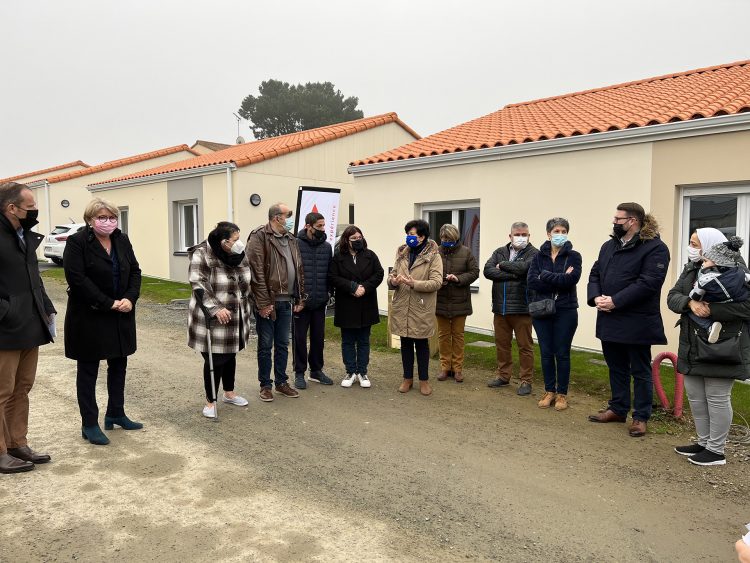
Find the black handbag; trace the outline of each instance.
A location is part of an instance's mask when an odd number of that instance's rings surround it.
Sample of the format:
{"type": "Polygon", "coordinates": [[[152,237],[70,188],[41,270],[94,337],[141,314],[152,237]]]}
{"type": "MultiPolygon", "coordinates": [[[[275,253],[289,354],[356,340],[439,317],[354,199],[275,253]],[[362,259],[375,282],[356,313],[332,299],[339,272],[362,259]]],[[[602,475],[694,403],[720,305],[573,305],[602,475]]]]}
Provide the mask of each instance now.
{"type": "MultiPolygon", "coordinates": [[[[546,298],[539,300],[530,302],[528,305],[529,314],[532,318],[537,319],[546,318],[555,315],[556,311],[556,301],[559,293],[555,293],[553,298],[546,298]]],[[[563,273],[567,266],[567,257],[566,257],[563,268],[563,273]]]]}
{"type": "Polygon", "coordinates": [[[712,344],[708,343],[695,329],[696,353],[696,361],[700,363],[709,363],[729,365],[738,365],[742,364],[742,357],[740,339],[742,332],[726,337],[712,344]]]}

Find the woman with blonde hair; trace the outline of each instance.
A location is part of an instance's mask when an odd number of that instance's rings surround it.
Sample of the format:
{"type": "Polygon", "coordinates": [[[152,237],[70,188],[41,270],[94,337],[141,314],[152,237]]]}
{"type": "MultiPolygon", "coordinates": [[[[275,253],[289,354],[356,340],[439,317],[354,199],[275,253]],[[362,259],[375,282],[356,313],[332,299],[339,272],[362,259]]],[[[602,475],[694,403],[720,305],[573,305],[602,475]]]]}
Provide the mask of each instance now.
{"type": "Polygon", "coordinates": [[[443,284],[437,295],[436,318],[437,318],[441,371],[437,378],[441,382],[452,376],[457,384],[463,382],[464,336],[466,317],[472,314],[472,310],[470,286],[479,276],[478,264],[470,249],[459,242],[460,234],[457,227],[451,224],[445,224],[440,229],[440,254],[443,266],[443,284]]]}
{"type": "Polygon", "coordinates": [[[96,197],[87,206],[84,212],[85,227],[67,239],[63,259],[65,275],[69,288],[65,327],[65,356],[77,361],[77,395],[82,422],[82,437],[97,445],[105,445],[110,442],[99,426],[95,390],[100,360],[107,360],[107,379],[108,401],[105,417],[105,429],[112,430],[116,424],[126,430],[140,429],[143,425],[128,418],[124,410],[124,394],[127,360],[136,350],[136,334],[135,305],[140,293],[141,271],[129,239],[118,227],[119,211],[115,205],[96,197]]]}

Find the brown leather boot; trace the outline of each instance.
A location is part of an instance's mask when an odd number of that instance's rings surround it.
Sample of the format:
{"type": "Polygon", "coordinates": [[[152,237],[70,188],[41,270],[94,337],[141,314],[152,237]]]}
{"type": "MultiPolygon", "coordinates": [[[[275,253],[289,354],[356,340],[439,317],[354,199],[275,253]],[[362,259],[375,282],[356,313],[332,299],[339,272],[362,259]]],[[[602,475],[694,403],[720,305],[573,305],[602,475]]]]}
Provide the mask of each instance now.
{"type": "Polygon", "coordinates": [[[442,370],[438,376],[437,375],[437,380],[439,381],[443,381],[447,380],[449,376],[449,372],[446,370],[442,370]]]}
{"type": "Polygon", "coordinates": [[[427,380],[420,380],[420,393],[425,396],[429,396],[432,392],[432,388],[427,380]]]}
{"type": "Polygon", "coordinates": [[[454,379],[456,383],[462,383],[464,379],[461,371],[456,371],[454,374],[454,379]]]}
{"type": "Polygon", "coordinates": [[[412,388],[413,384],[413,379],[410,379],[404,378],[403,381],[397,390],[401,393],[406,393],[412,388]]]}
{"type": "Polygon", "coordinates": [[[558,394],[556,398],[555,405],[554,407],[556,411],[560,411],[568,409],[568,403],[566,394],[558,394]]]}

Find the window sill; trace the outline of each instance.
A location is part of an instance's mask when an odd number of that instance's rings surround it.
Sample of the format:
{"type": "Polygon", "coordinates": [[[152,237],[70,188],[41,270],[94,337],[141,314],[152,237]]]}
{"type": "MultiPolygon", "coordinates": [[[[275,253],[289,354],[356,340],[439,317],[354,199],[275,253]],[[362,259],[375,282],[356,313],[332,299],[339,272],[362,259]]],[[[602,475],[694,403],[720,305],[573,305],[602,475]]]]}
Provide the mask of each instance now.
{"type": "Polygon", "coordinates": [[[173,251],[173,256],[188,256],[188,252],[186,251],[175,251],[174,253],[173,251]]]}

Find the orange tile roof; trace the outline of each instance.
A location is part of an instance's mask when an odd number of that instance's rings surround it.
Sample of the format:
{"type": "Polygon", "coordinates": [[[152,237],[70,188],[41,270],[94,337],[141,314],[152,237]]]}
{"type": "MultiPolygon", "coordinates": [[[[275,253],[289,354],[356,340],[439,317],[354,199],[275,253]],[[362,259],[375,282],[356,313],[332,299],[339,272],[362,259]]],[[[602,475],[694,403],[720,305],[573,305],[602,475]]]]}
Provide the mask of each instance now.
{"type": "Polygon", "coordinates": [[[0,179],[0,184],[34,176],[45,174],[68,168],[75,166],[89,167],[89,165],[80,160],[56,166],[40,170],[2,179],[0,179]]]}
{"type": "Polygon", "coordinates": [[[508,105],[498,111],[394,149],[351,163],[355,166],[436,155],[558,138],[731,114],[750,111],[750,59],[733,63],[672,74],[563,95],[508,105]]]}
{"type": "Polygon", "coordinates": [[[48,183],[53,184],[95,173],[124,166],[180,152],[184,151],[195,155],[200,154],[190,148],[185,144],[175,146],[128,157],[107,162],[82,170],[78,170],[46,179],[48,183]]]}
{"type": "Polygon", "coordinates": [[[384,114],[352,121],[330,125],[318,128],[250,142],[182,161],[169,164],[98,183],[100,184],[198,168],[215,165],[233,163],[238,167],[242,167],[283,155],[390,123],[396,123],[417,139],[419,135],[398,118],[395,112],[384,114]]]}

